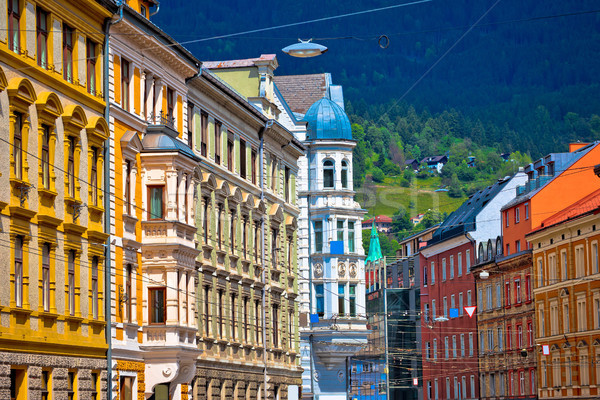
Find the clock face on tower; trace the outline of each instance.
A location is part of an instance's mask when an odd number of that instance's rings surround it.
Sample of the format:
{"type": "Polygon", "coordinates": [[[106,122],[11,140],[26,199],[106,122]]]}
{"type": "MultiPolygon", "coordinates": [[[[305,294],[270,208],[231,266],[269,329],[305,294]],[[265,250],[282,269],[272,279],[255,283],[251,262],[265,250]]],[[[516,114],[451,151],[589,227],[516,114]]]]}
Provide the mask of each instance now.
{"type": "Polygon", "coordinates": [[[316,263],[314,269],[315,277],[320,278],[318,277],[322,277],[323,273],[323,268],[322,264],[318,263],[316,263]]]}
{"type": "Polygon", "coordinates": [[[346,267],[344,263],[342,262],[341,261],[338,265],[338,276],[341,278],[345,277],[346,273],[346,267]]]}

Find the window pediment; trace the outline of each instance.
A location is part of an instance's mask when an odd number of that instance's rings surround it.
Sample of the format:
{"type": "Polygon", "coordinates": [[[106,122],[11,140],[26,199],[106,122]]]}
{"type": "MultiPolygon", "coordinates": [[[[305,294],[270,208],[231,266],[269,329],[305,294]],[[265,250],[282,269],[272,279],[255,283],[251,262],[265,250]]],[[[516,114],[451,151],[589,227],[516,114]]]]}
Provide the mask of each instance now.
{"type": "Polygon", "coordinates": [[[269,213],[270,218],[272,223],[282,224],[284,218],[283,213],[283,211],[281,205],[277,203],[274,203],[271,207],[269,213]]]}
{"type": "Polygon", "coordinates": [[[81,131],[87,124],[87,118],[81,106],[75,105],[68,105],[65,109],[62,115],[63,122],[65,131],[72,133],[77,133],[81,131]]]}
{"type": "Polygon", "coordinates": [[[250,193],[247,193],[243,195],[243,206],[247,209],[251,209],[253,208],[255,204],[255,200],[254,196],[250,193]]]}
{"type": "Polygon", "coordinates": [[[0,92],[4,91],[8,85],[8,83],[5,75],[1,67],[0,70],[0,92]]]}
{"type": "Polygon", "coordinates": [[[97,116],[93,116],[90,120],[86,127],[86,130],[89,143],[92,145],[102,146],[105,140],[107,140],[109,136],[109,129],[108,125],[103,117],[97,116]]]}
{"type": "Polygon", "coordinates": [[[243,199],[242,192],[240,188],[236,187],[237,188],[234,188],[233,192],[229,197],[229,201],[234,204],[236,204],[236,205],[241,203],[243,199]]]}
{"type": "Polygon", "coordinates": [[[28,112],[27,108],[37,100],[37,96],[33,87],[33,86],[29,80],[25,78],[12,78],[7,87],[8,95],[10,104],[16,107],[22,111],[26,113],[28,112]]]}
{"type": "Polygon", "coordinates": [[[121,151],[124,157],[130,159],[135,159],[135,155],[141,152],[143,148],[141,140],[137,132],[136,131],[128,130],[123,135],[120,141],[121,151]]]}
{"type": "Polygon", "coordinates": [[[35,103],[38,115],[44,122],[49,124],[54,125],[55,121],[63,112],[63,108],[59,98],[55,93],[51,92],[42,92],[38,97],[35,103]]]}

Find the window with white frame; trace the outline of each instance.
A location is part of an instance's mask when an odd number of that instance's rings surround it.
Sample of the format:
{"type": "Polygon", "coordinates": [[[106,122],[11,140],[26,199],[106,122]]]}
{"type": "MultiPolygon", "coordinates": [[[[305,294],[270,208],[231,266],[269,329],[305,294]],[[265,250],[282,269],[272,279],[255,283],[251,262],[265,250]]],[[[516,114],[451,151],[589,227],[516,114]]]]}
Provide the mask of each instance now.
{"type": "Polygon", "coordinates": [[[581,332],[587,330],[587,318],[586,299],[584,294],[577,296],[577,319],[578,331],[581,332]]]}
{"type": "Polygon", "coordinates": [[[586,272],[585,270],[584,253],[584,247],[585,246],[582,245],[575,247],[575,261],[576,277],[581,277],[585,276],[586,272]]]}
{"type": "Polygon", "coordinates": [[[460,251],[457,256],[457,274],[459,277],[462,276],[462,254],[460,251]]]}

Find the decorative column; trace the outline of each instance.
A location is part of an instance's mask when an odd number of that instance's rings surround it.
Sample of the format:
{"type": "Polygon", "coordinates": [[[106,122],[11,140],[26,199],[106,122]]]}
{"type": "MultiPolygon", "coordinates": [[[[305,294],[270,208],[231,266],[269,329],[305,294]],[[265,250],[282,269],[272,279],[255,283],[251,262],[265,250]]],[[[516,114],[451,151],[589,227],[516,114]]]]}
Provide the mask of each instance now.
{"type": "Polygon", "coordinates": [[[178,172],[173,169],[168,169],[166,172],[166,177],[167,201],[166,220],[177,220],[177,205],[176,201],[177,181],[177,176],[178,172]]]}

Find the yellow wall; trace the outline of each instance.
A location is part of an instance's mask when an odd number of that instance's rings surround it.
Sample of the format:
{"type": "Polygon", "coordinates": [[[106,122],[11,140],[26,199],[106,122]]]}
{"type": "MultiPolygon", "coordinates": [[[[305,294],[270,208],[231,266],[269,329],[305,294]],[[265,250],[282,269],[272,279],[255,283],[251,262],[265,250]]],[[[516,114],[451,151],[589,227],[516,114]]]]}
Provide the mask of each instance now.
{"type": "Polygon", "coordinates": [[[246,68],[238,68],[230,70],[222,69],[210,70],[217,75],[237,90],[241,94],[246,97],[257,97],[259,93],[260,78],[257,69],[254,67],[250,67],[246,68]]]}

